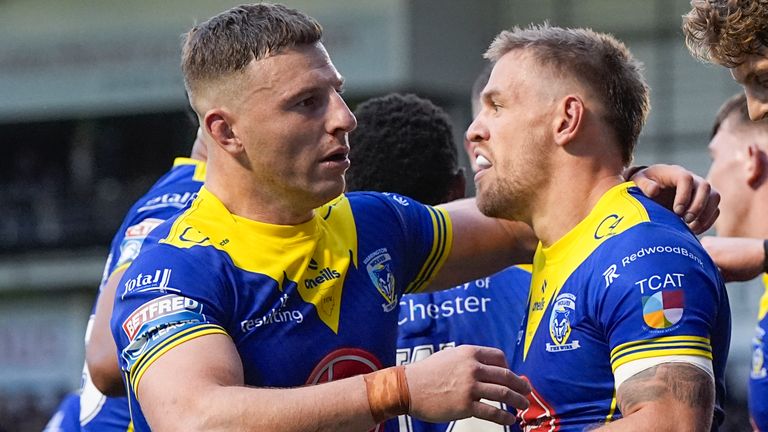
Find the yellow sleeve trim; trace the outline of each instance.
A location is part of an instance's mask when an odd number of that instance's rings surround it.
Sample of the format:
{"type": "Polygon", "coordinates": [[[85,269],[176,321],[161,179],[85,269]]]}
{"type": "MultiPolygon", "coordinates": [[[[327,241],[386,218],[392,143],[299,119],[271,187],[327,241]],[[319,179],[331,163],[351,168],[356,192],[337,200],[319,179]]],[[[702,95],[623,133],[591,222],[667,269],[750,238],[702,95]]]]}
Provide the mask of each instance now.
{"type": "Polygon", "coordinates": [[[655,349],[639,352],[625,356],[615,362],[612,363],[612,371],[615,372],[617,368],[632,361],[642,359],[658,357],[663,357],[677,355],[686,355],[706,358],[712,361],[713,357],[711,351],[693,348],[681,348],[677,349],[655,349]]]}
{"type": "Polygon", "coordinates": [[[108,279],[110,278],[119,271],[123,271],[127,269],[132,263],[132,261],[129,261],[117,267],[109,274],[108,279]]]}
{"type": "Polygon", "coordinates": [[[443,266],[451,251],[453,238],[452,225],[448,212],[441,208],[427,207],[432,220],[433,230],[433,239],[432,248],[429,254],[417,276],[408,286],[405,291],[406,294],[419,292],[430,282],[443,266]]]}
{"type": "Polygon", "coordinates": [[[647,345],[656,343],[679,342],[697,342],[709,345],[710,341],[709,338],[697,336],[666,336],[668,337],[663,337],[633,341],[618,345],[611,352],[611,357],[612,359],[622,351],[640,345],[647,345]]]}
{"type": "Polygon", "coordinates": [[[212,334],[227,334],[223,328],[217,325],[208,324],[201,325],[182,331],[166,340],[143,355],[137,360],[129,374],[130,379],[130,383],[135,395],[138,395],[138,389],[141,378],[151,364],[169,350],[183,343],[201,336],[212,334]]]}

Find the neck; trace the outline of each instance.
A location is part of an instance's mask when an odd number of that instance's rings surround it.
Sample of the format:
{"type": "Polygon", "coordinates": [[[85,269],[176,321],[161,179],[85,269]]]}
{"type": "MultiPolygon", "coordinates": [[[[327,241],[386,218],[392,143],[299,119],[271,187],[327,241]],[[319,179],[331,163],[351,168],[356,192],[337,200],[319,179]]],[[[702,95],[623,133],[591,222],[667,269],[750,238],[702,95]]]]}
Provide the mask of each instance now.
{"type": "Polygon", "coordinates": [[[299,205],[288,194],[278,191],[266,184],[261,184],[254,179],[249,172],[234,164],[224,167],[209,157],[205,185],[207,189],[221,201],[230,213],[252,220],[265,223],[280,225],[296,225],[309,221],[314,215],[313,208],[299,205]]]}
{"type": "Polygon", "coordinates": [[[743,228],[735,235],[741,237],[747,237],[768,239],[768,224],[765,223],[765,215],[768,214],[768,185],[764,185],[762,193],[756,193],[748,206],[746,206],[747,211],[742,215],[741,220],[737,225],[743,228]]]}
{"type": "Polygon", "coordinates": [[[536,235],[541,241],[544,247],[549,247],[575,227],[580,222],[585,219],[605,192],[624,181],[621,175],[621,167],[607,167],[602,163],[587,159],[575,159],[555,166],[565,167],[553,171],[553,176],[546,190],[539,193],[536,205],[532,206],[531,225],[536,235]]]}

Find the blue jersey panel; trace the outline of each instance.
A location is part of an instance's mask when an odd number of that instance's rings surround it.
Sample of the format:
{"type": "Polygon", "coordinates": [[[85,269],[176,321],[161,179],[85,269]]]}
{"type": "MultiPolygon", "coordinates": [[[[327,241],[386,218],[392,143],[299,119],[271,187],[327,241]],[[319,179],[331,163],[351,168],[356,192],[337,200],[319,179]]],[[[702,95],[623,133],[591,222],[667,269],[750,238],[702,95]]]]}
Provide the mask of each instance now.
{"type": "MultiPolygon", "coordinates": [[[[397,364],[406,364],[421,360],[442,349],[464,344],[487,346],[500,348],[511,363],[525,311],[531,277],[530,272],[517,267],[510,267],[494,275],[468,282],[448,290],[429,293],[406,295],[400,300],[400,307],[397,358],[397,364]]],[[[441,424],[429,423],[403,415],[399,420],[400,431],[427,432],[464,431],[515,431],[516,427],[506,427],[474,419],[468,419],[441,424]]]]}
{"type": "Polygon", "coordinates": [[[58,406],[56,411],[44,428],[43,432],[80,432],[80,427],[79,417],[80,409],[80,399],[79,394],[71,393],[66,396],[58,406]]]}
{"type": "Polygon", "coordinates": [[[403,292],[423,287],[440,268],[451,248],[451,229],[446,213],[397,196],[377,194],[349,194],[317,210],[314,219],[298,226],[282,226],[259,223],[230,214],[218,199],[204,188],[189,209],[156,228],[147,239],[140,254],[120,281],[111,325],[131,394],[135,430],[149,430],[134,397],[142,376],[153,361],[169,349],[200,336],[219,333],[230,335],[243,363],[245,384],[253,386],[291,387],[319,383],[373,371],[394,365],[398,303],[403,292]]]}
{"type": "Polygon", "coordinates": [[[754,426],[761,431],[768,431],[768,374],[766,371],[766,346],[768,327],[768,314],[765,313],[768,308],[768,274],[763,274],[763,281],[766,290],[761,299],[760,310],[754,336],[752,340],[752,360],[748,386],[749,407],[751,420],[754,426]]]}

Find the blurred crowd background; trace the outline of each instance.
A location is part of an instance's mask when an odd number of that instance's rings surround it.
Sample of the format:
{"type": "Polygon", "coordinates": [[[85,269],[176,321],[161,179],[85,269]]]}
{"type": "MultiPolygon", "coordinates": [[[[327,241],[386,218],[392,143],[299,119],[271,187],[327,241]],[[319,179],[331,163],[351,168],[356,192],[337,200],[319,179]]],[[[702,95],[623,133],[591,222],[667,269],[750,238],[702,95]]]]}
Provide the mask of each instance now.
{"type": "MultiPolygon", "coordinates": [[[[111,238],[130,204],[170,167],[174,156],[188,154],[196,128],[190,117],[179,67],[179,36],[193,24],[241,2],[216,0],[0,0],[0,204],[0,431],[40,430],[64,393],[79,388],[83,357],[83,334],[111,238]]],[[[455,122],[457,142],[471,119],[469,99],[471,84],[484,65],[481,54],[500,29],[548,21],[553,25],[587,27],[617,35],[645,65],[645,73],[651,87],[652,112],[638,146],[636,164],[677,163],[705,176],[709,161],[706,147],[717,107],[739,89],[724,69],[697,63],[684,48],[680,17],[690,9],[686,0],[285,0],[319,20],[326,30],[325,43],[338,69],[347,79],[345,97],[352,108],[364,99],[393,91],[410,92],[429,98],[449,112],[455,122]]],[[[749,344],[761,289],[755,282],[729,286],[734,322],[729,371],[731,410],[728,430],[746,430],[746,385],[750,353],[749,344]]]]}

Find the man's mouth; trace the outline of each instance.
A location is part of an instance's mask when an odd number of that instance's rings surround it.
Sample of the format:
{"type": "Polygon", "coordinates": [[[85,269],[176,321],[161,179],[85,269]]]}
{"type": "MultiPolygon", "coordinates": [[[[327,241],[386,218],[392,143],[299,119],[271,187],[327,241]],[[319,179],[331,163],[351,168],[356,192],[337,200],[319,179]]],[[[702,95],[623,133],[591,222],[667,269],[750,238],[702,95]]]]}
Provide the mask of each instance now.
{"type": "Polygon", "coordinates": [[[492,167],[492,164],[485,156],[477,154],[476,159],[476,164],[479,169],[486,169],[492,167]]]}

